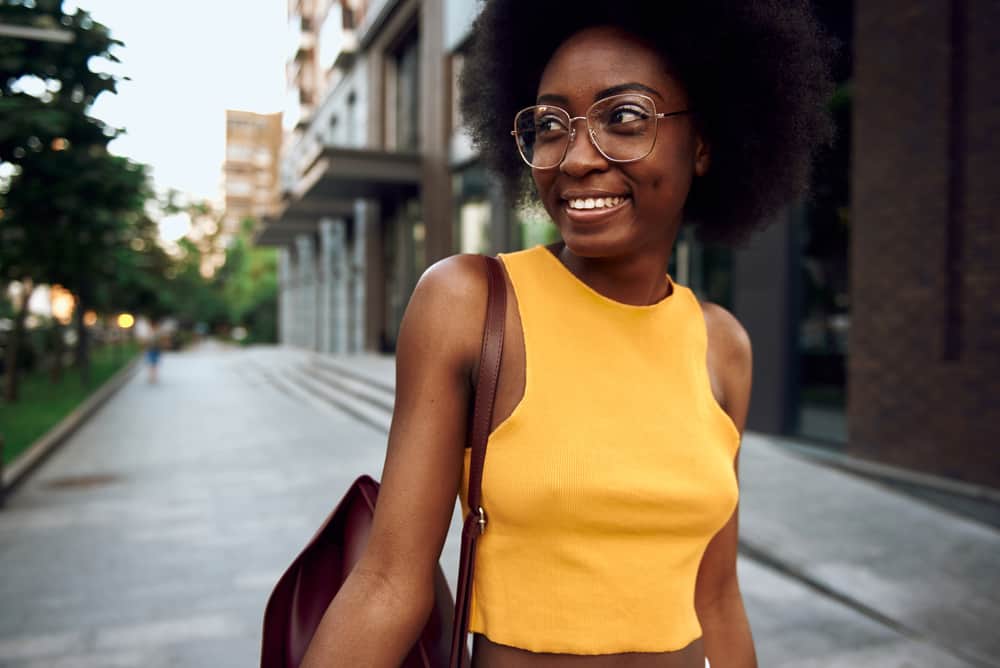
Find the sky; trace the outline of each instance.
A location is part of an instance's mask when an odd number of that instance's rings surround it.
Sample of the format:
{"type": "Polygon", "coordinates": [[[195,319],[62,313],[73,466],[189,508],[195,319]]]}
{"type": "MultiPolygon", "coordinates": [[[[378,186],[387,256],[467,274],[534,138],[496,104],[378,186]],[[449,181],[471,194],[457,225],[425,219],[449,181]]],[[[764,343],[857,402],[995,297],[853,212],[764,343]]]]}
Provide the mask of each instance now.
{"type": "Polygon", "coordinates": [[[124,127],[128,133],[112,142],[111,151],[151,166],[156,189],[175,188],[197,200],[220,200],[225,142],[225,109],[230,108],[266,113],[280,111],[284,102],[287,43],[286,0],[174,0],[165,3],[148,0],[64,0],[64,9],[70,13],[77,7],[90,12],[93,18],[109,27],[113,37],[126,43],[114,52],[122,62],[112,70],[131,79],[120,83],[117,95],[101,94],[90,113],[115,127],[124,127]]]}

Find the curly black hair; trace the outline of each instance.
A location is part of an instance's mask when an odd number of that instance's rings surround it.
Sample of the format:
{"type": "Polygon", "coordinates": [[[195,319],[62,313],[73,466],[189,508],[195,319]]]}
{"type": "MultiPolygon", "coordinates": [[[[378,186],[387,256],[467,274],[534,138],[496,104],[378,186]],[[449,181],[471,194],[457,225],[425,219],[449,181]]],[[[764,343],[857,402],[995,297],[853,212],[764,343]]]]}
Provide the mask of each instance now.
{"type": "Polygon", "coordinates": [[[781,207],[807,192],[812,158],[817,149],[832,142],[833,124],[825,107],[834,89],[829,70],[837,44],[820,29],[806,0],[679,0],[630,3],[626,8],[606,0],[578,0],[571,3],[552,0],[487,0],[475,23],[460,82],[462,112],[473,141],[488,168],[500,175],[514,198],[524,194],[529,180],[510,133],[516,111],[533,103],[543,69],[560,43],[587,26],[614,25],[655,46],[688,91],[701,131],[711,145],[712,159],[708,174],[695,180],[684,207],[685,222],[697,224],[698,237],[705,242],[737,243],[746,240],[753,230],[768,222],[781,207]]]}

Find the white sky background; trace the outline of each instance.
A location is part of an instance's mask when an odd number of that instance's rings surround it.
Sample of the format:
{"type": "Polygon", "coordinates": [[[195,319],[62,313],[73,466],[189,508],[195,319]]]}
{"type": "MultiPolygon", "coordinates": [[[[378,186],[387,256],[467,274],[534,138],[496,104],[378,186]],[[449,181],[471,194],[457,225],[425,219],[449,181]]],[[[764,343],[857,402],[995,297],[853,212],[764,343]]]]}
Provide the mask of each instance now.
{"type": "Polygon", "coordinates": [[[128,132],[110,145],[112,152],[151,166],[156,189],[174,188],[196,199],[220,199],[225,143],[225,112],[226,108],[268,113],[280,111],[284,102],[287,22],[286,0],[64,0],[64,8],[69,14],[78,6],[110,28],[112,36],[126,43],[115,52],[122,63],[113,70],[132,79],[119,84],[117,95],[101,94],[91,111],[93,116],[128,132]]]}

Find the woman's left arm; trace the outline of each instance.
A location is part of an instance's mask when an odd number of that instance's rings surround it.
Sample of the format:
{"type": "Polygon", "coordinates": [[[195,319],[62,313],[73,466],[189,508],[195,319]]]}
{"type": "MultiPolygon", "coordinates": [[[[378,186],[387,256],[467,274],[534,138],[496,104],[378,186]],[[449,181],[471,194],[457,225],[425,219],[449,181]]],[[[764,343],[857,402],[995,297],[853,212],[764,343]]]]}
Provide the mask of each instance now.
{"type": "MultiPolygon", "coordinates": [[[[702,627],[705,652],[713,668],[756,668],[757,664],[753,641],[737,578],[738,524],[738,504],[728,522],[711,540],[702,559],[696,583],[696,610],[702,627]]],[[[718,385],[717,396],[723,409],[729,414],[742,437],[750,399],[752,372],[752,353],[750,339],[739,321],[722,307],[707,303],[703,305],[708,334],[708,365],[718,385]]],[[[738,479],[738,453],[733,465],[738,479]]]]}

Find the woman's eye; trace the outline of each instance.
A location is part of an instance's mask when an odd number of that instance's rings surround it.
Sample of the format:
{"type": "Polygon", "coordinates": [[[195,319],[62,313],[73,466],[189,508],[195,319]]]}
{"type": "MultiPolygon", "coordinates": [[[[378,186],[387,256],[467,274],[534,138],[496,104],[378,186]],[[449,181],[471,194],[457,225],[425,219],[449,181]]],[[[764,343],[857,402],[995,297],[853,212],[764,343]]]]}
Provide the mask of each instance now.
{"type": "Polygon", "coordinates": [[[562,120],[554,116],[541,117],[536,122],[536,132],[540,134],[559,132],[565,132],[566,128],[562,120]]]}
{"type": "Polygon", "coordinates": [[[622,124],[649,119],[649,115],[644,109],[633,107],[619,107],[612,110],[608,117],[608,124],[622,124]]]}

